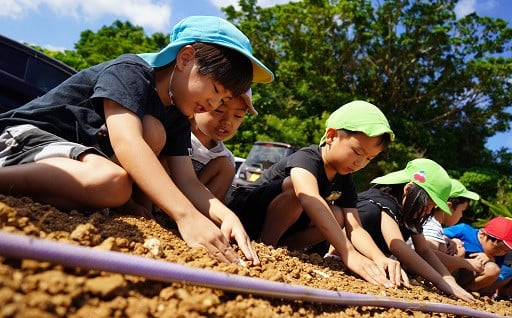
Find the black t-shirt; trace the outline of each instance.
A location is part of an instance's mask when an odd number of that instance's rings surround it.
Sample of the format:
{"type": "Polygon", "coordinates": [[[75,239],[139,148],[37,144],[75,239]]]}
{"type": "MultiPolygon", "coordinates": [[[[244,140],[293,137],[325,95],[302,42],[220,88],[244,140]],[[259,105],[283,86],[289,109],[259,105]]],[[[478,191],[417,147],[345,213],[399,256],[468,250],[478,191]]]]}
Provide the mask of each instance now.
{"type": "Polygon", "coordinates": [[[411,236],[411,232],[405,228],[402,221],[399,203],[390,195],[382,194],[378,188],[373,188],[358,194],[357,207],[361,222],[363,227],[370,235],[383,253],[389,255],[391,254],[382,234],[381,228],[382,212],[386,213],[392,217],[398,225],[405,241],[411,236]]]}
{"type": "Polygon", "coordinates": [[[105,122],[105,117],[103,109],[103,99],[107,97],[133,112],[142,120],[145,115],[152,115],[159,119],[163,124],[167,133],[166,144],[162,152],[163,155],[189,155],[190,143],[190,121],[174,107],[165,107],[158,96],[155,86],[154,71],[145,61],[135,54],[125,54],[115,59],[88,68],[77,73],[44,95],[16,109],[0,114],[0,132],[7,127],[22,124],[31,124],[70,141],[89,146],[97,147],[109,156],[113,154],[109,141],[104,139],[98,134],[105,122]]]}
{"type": "Polygon", "coordinates": [[[322,159],[320,148],[317,144],[299,150],[289,156],[284,158],[273,165],[262,174],[254,184],[249,185],[249,187],[257,187],[269,182],[276,180],[283,179],[289,176],[292,168],[297,167],[303,168],[313,174],[317,181],[320,195],[329,202],[333,202],[340,207],[355,208],[356,204],[357,194],[354,182],[351,174],[343,175],[336,175],[332,181],[329,181],[325,172],[324,163],[322,159]]]}

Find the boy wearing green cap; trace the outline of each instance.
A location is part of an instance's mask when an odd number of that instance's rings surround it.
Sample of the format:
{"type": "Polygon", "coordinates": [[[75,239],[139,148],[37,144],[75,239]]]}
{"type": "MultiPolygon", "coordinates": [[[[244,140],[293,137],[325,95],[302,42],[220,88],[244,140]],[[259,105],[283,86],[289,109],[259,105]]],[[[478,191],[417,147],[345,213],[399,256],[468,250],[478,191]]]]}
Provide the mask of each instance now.
{"type": "Polygon", "coordinates": [[[439,164],[429,159],[421,158],[409,161],[405,169],[387,174],[371,181],[375,186],[368,190],[358,194],[357,207],[363,227],[368,231],[384,254],[396,257],[407,272],[416,274],[431,282],[442,291],[466,301],[474,300],[473,296],[457,284],[455,280],[450,273],[428,245],[422,233],[422,225],[431,214],[435,206],[449,214],[450,210],[447,203],[451,189],[451,181],[445,170],[439,164]],[[415,249],[411,248],[406,242],[411,236],[415,249]]]}
{"type": "MultiPolygon", "coordinates": [[[[471,200],[479,200],[480,196],[476,193],[468,190],[461,182],[455,179],[451,179],[451,190],[448,204],[451,214],[448,214],[439,208],[435,208],[433,213],[423,225],[423,233],[428,245],[451,273],[455,273],[458,269],[463,269],[480,274],[474,283],[476,288],[468,290],[478,290],[481,282],[487,281],[488,274],[484,274],[485,269],[484,264],[480,258],[476,257],[465,257],[465,253],[464,242],[458,238],[451,238],[445,235],[443,226],[452,226],[459,222],[463,213],[471,200]]],[[[467,289],[467,286],[463,286],[467,289]]]]}
{"type": "Polygon", "coordinates": [[[430,247],[434,250],[450,255],[455,255],[464,256],[464,251],[460,252],[458,247],[462,246],[462,242],[456,239],[452,240],[444,235],[443,226],[451,226],[458,223],[469,204],[470,200],[474,200],[478,201],[480,197],[477,193],[468,190],[459,180],[451,179],[451,184],[452,184],[450,196],[448,200],[448,205],[450,209],[451,215],[438,208],[435,209],[432,216],[427,219],[423,226],[423,233],[430,247]]]}
{"type": "Polygon", "coordinates": [[[371,283],[395,286],[400,284],[400,264],[384,256],[360,225],[355,207],[356,195],[352,174],[363,168],[382,151],[386,148],[393,138],[393,133],[385,116],[375,105],[362,101],[354,101],[343,106],[330,115],[326,123],[326,130],[320,144],[303,148],[273,165],[261,175],[255,183],[235,189],[232,200],[228,205],[240,218],[251,238],[275,246],[286,246],[291,249],[303,250],[327,239],[334,246],[339,250],[343,261],[348,268],[371,283]],[[387,270],[389,274],[389,280],[385,275],[387,270]],[[348,234],[341,227],[346,227],[348,234]],[[348,238],[352,238],[353,246],[348,238]]]}
{"type": "Polygon", "coordinates": [[[153,202],[175,221],[184,240],[191,246],[205,246],[212,256],[221,261],[238,262],[238,257],[228,242],[235,238],[246,257],[258,264],[258,259],[238,218],[208,191],[195,175],[189,155],[191,147],[189,118],[195,113],[213,110],[226,101],[247,91],[252,82],[270,82],[273,78],[272,72],[253,56],[249,39],[232,24],[217,17],[193,16],[184,19],[173,28],[169,45],[157,53],[127,54],[81,71],[51,91],[19,108],[0,115],[0,193],[30,196],[36,200],[65,209],[92,209],[118,207],[130,202],[131,212],[151,217],[150,206],[153,202]],[[142,193],[137,202],[131,201],[133,184],[142,193]]]}

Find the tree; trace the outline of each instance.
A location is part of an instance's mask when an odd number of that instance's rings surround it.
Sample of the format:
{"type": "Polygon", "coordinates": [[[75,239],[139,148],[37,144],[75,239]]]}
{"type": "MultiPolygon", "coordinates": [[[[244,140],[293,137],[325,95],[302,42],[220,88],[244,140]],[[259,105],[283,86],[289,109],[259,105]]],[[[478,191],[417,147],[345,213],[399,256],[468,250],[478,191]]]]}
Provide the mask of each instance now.
{"type": "MultiPolygon", "coordinates": [[[[466,178],[475,190],[505,202],[512,201],[505,193],[511,186],[505,180],[512,175],[512,154],[504,148],[494,153],[484,147],[486,140],[495,134],[509,129],[512,116],[506,109],[512,105],[512,59],[510,55],[512,32],[505,21],[471,14],[457,21],[454,11],[456,0],[400,0],[396,1],[354,0],[307,0],[266,8],[257,7],[256,0],[240,0],[240,11],[231,6],[223,8],[228,19],[237,25],[250,38],[255,55],[274,71],[277,79],[271,84],[257,84],[253,85],[254,101],[260,116],[247,116],[238,132],[227,144],[236,155],[245,156],[255,140],[264,140],[288,142],[300,147],[318,142],[324,131],[324,123],[327,115],[342,105],[355,99],[366,100],[380,107],[389,119],[397,138],[386,152],[355,176],[360,186],[364,188],[373,177],[403,167],[407,161],[417,157],[428,157],[440,163],[455,177],[466,178]]],[[[167,44],[168,37],[159,33],[147,37],[142,28],[116,21],[110,27],[104,27],[97,32],[83,31],[74,51],[56,53],[56,57],[78,69],[110,59],[127,52],[135,53],[157,51],[167,44]]]]}
{"type": "Polygon", "coordinates": [[[122,22],[116,19],[111,26],[104,26],[95,33],[89,29],[82,32],[79,40],[75,45],[76,52],[71,50],[54,54],[53,56],[73,67],[78,70],[115,58],[125,53],[133,53],[156,52],[167,45],[169,41],[169,36],[161,33],[155,33],[150,37],[146,36],[142,27],[132,25],[130,22],[122,22]]]}
{"type": "MultiPolygon", "coordinates": [[[[258,7],[255,0],[240,0],[240,12],[231,7],[223,9],[229,20],[235,22],[250,37],[255,53],[276,73],[276,80],[273,84],[254,87],[260,98],[254,102],[263,114],[275,113],[280,118],[294,118],[303,119],[317,116],[324,112],[330,112],[351,99],[363,99],[378,105],[388,117],[397,136],[395,149],[407,153],[389,152],[387,167],[404,166],[404,160],[419,156],[425,156],[435,160],[448,169],[463,171],[477,167],[489,166],[496,158],[485,147],[485,141],[496,133],[508,129],[512,116],[505,109],[512,104],[512,58],[501,56],[512,44],[512,31],[503,20],[480,17],[473,14],[457,21],[454,11],[456,0],[412,1],[383,1],[373,5],[374,1],[326,0],[308,0],[265,8],[258,7]]],[[[376,168],[367,171],[373,174],[377,172],[376,168]]]]}

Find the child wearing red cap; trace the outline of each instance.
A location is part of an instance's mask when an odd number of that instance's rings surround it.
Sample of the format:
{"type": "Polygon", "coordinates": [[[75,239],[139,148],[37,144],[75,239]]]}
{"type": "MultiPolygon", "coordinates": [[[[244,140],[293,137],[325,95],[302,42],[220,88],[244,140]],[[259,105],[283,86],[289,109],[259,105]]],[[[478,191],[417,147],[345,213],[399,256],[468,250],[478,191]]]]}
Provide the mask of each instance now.
{"type": "Polygon", "coordinates": [[[459,283],[464,287],[469,290],[478,292],[482,295],[493,296],[501,288],[508,284],[512,279],[512,272],[509,267],[503,264],[505,255],[507,252],[511,251],[512,243],[512,219],[504,217],[496,217],[487,222],[483,229],[474,228],[470,225],[463,223],[448,227],[444,229],[444,234],[450,238],[458,238],[464,243],[464,247],[466,252],[465,257],[475,259],[481,262],[484,269],[482,272],[478,272],[461,269],[457,270],[454,275],[459,283]]]}

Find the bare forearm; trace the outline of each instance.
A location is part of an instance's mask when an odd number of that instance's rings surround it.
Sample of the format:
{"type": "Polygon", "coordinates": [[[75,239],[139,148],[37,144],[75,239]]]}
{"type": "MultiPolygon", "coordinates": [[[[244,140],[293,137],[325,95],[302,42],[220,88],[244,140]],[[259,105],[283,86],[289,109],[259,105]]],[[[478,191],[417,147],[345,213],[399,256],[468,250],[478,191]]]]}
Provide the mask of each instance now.
{"type": "Polygon", "coordinates": [[[367,231],[363,228],[359,228],[352,231],[351,239],[352,243],[357,250],[367,257],[374,260],[379,257],[385,257],[385,256],[375,243],[374,241],[367,231]]]}

